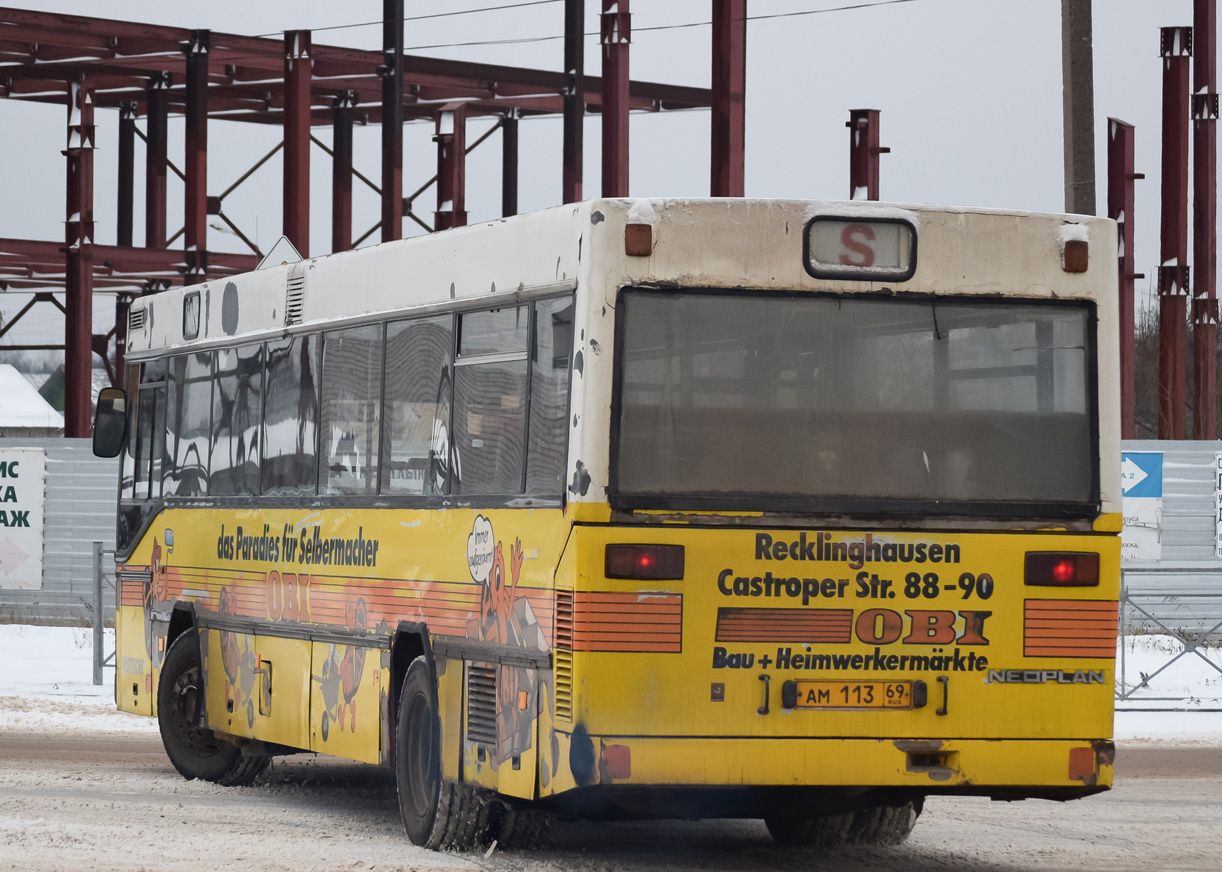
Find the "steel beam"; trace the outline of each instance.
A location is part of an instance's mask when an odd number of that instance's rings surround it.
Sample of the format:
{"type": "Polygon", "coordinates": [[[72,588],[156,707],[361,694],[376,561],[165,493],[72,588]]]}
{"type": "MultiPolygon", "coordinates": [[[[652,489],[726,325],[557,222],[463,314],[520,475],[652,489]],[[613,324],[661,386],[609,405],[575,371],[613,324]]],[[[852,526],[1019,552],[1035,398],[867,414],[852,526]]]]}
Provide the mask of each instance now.
{"type": "Polygon", "coordinates": [[[583,165],[582,161],[583,131],[585,105],[584,98],[584,0],[565,0],[564,72],[565,82],[563,96],[562,203],[576,202],[582,200],[582,185],[583,165]]]}
{"type": "Polygon", "coordinates": [[[455,103],[443,109],[437,116],[434,140],[437,144],[437,209],[435,213],[434,230],[441,230],[467,225],[467,214],[465,207],[465,187],[466,119],[463,104],[455,103]]]}
{"type": "Polygon", "coordinates": [[[135,119],[136,115],[136,102],[127,101],[120,105],[118,139],[118,166],[116,244],[126,246],[133,245],[135,119]]]}
{"type": "Polygon", "coordinates": [[[500,121],[502,136],[502,214],[507,217],[518,213],[518,131],[519,120],[516,113],[512,111],[500,121]]]}
{"type": "Polygon", "coordinates": [[[167,225],[167,143],[169,106],[168,97],[172,79],[168,73],[158,73],[149,78],[147,89],[146,156],[145,215],[145,245],[149,248],[161,249],[166,247],[167,225]]]}
{"type": "Polygon", "coordinates": [[[1192,51],[1192,30],[1186,27],[1160,28],[1160,53],[1163,60],[1160,261],[1157,284],[1160,301],[1159,391],[1158,435],[1160,439],[1186,439],[1186,384],[1187,322],[1186,299],[1189,292],[1189,269],[1187,263],[1189,68],[1192,51]]]}
{"type": "Polygon", "coordinates": [[[352,191],[353,169],[352,138],[355,102],[358,96],[352,91],[342,91],[336,96],[333,113],[332,172],[332,253],[352,249],[352,191]]]}
{"type": "Polygon", "coordinates": [[[403,31],[404,27],[403,0],[383,0],[382,119],[381,239],[385,242],[402,238],[403,199],[402,178],[403,146],[402,140],[403,110],[403,31]]]}
{"type": "Polygon", "coordinates": [[[284,144],[283,211],[283,232],[303,258],[309,256],[311,79],[312,78],[311,35],[309,30],[286,31],[284,62],[285,105],[283,139],[284,144]]]}
{"type": "Polygon", "coordinates": [[[1134,171],[1134,127],[1116,118],[1108,118],[1108,176],[1107,215],[1118,224],[1118,285],[1120,321],[1121,436],[1125,439],[1136,439],[1135,415],[1136,409],[1135,377],[1136,373],[1134,275],[1134,180],[1139,177],[1134,171]]]}
{"type": "Polygon", "coordinates": [[[94,229],[93,179],[95,138],[94,109],[88,81],[83,76],[68,85],[69,98],[67,147],[64,153],[67,159],[65,254],[66,315],[65,320],[65,437],[88,437],[91,432],[92,309],[92,268],[94,229]]]}
{"type": "Polygon", "coordinates": [[[879,200],[879,155],[890,150],[879,146],[880,111],[871,109],[850,110],[850,120],[845,124],[850,130],[850,199],[879,200]]]}
{"type": "Polygon", "coordinates": [[[1218,436],[1217,371],[1218,306],[1216,292],[1217,246],[1216,234],[1217,126],[1219,111],[1216,64],[1217,25],[1216,0],[1194,0],[1192,125],[1193,131],[1193,264],[1192,305],[1194,410],[1193,419],[1193,439],[1215,440],[1218,436]]]}
{"type": "Polygon", "coordinates": [[[628,0],[602,0],[602,12],[600,24],[600,39],[602,54],[602,197],[627,197],[629,193],[629,55],[631,36],[631,19],[628,0]]]}
{"type": "Polygon", "coordinates": [[[188,282],[201,281],[207,273],[207,142],[208,70],[210,35],[208,30],[192,31],[186,50],[186,142],[185,171],[186,177],[184,235],[188,282]]]}
{"type": "Polygon", "coordinates": [[[715,197],[743,197],[745,192],[744,154],[745,142],[745,66],[746,0],[712,0],[712,110],[711,133],[711,195],[715,197]]]}

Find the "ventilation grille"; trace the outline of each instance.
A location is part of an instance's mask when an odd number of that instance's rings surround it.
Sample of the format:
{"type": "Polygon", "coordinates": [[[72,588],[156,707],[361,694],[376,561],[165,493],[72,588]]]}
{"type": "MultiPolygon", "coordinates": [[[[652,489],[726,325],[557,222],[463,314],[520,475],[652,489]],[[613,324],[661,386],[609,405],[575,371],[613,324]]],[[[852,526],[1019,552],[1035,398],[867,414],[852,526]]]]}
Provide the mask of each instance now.
{"type": "Polygon", "coordinates": [[[471,663],[467,667],[467,735],[469,740],[492,746],[497,745],[497,727],[496,712],[497,690],[496,684],[497,674],[497,666],[471,663]]]}
{"type": "Polygon", "coordinates": [[[285,310],[285,325],[289,326],[301,323],[303,316],[303,304],[305,279],[303,275],[288,278],[287,284],[285,310]]]}
{"type": "Polygon", "coordinates": [[[557,719],[572,720],[573,658],[573,592],[569,591],[557,590],[555,609],[555,640],[553,656],[556,682],[555,699],[555,715],[557,719]]]}
{"type": "Polygon", "coordinates": [[[129,322],[128,329],[130,333],[138,332],[143,330],[145,322],[146,312],[146,308],[129,309],[129,322]]]}

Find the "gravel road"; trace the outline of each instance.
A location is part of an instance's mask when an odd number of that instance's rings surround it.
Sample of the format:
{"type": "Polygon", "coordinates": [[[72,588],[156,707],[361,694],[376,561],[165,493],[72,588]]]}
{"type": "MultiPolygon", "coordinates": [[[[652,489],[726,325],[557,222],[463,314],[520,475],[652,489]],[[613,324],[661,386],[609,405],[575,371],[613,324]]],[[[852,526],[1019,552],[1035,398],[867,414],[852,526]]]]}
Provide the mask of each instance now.
{"type": "Polygon", "coordinates": [[[438,854],[414,848],[403,834],[394,799],[393,779],[382,769],[305,755],[279,760],[253,787],[228,789],[182,779],[171,769],[155,732],[88,732],[0,730],[0,870],[210,870],[226,868],[304,872],[311,870],[505,870],[509,872],[637,872],[755,872],[759,870],[893,870],[907,872],[1001,872],[1005,870],[1202,870],[1222,867],[1222,748],[1157,745],[1121,748],[1116,788],[1108,794],[1066,804],[1045,802],[995,803],[980,799],[931,799],[911,839],[900,848],[827,852],[775,848],[759,821],[648,822],[624,824],[555,823],[547,848],[479,854],[438,854]]]}

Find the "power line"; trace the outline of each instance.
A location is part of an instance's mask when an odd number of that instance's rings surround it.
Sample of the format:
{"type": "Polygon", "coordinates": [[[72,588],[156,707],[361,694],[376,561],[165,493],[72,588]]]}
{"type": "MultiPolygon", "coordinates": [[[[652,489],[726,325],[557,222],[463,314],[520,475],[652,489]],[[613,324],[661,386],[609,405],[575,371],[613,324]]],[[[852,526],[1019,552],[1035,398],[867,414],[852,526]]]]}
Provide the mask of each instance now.
{"type": "MultiPolygon", "coordinates": [[[[848,11],[916,2],[918,0],[876,0],[876,2],[865,2],[828,8],[758,15],[748,15],[741,21],[759,21],[848,11]]],[[[405,47],[405,51],[413,51],[430,49],[537,43],[565,39],[565,34],[550,36],[513,38],[441,44],[420,45],[405,47]]],[[[633,33],[651,32],[711,26],[712,21],[700,21],[632,28],[633,33]]],[[[582,35],[587,38],[600,36],[599,32],[589,32],[582,35]]]]}
{"type": "MultiPolygon", "coordinates": [[[[762,21],[849,11],[917,2],[917,0],[875,0],[875,2],[863,2],[828,8],[746,16],[742,21],[762,21]]],[[[407,46],[404,51],[498,45],[527,44],[565,39],[565,34],[547,36],[512,38],[407,46]]],[[[423,15],[403,18],[404,22],[450,17],[460,15],[550,4],[561,0],[530,0],[518,3],[423,15]]],[[[634,33],[652,32],[712,26],[711,20],[631,28],[634,33]]],[[[311,33],[383,25],[383,20],[314,28],[311,33]]],[[[256,35],[256,39],[284,35],[283,30],[272,33],[256,35]]],[[[587,32],[582,35],[587,38],[600,36],[599,32],[587,32]]]]}
{"type": "MultiPolygon", "coordinates": [[[[427,20],[479,13],[551,4],[562,0],[526,0],[522,2],[493,6],[406,17],[400,20],[407,22],[427,20]]],[[[380,26],[384,24],[383,19],[378,21],[362,22],[314,28],[310,32],[317,32],[348,29],[372,26],[380,26]]],[[[285,30],[269,33],[255,35],[255,38],[265,38],[285,35],[285,30]]]]}

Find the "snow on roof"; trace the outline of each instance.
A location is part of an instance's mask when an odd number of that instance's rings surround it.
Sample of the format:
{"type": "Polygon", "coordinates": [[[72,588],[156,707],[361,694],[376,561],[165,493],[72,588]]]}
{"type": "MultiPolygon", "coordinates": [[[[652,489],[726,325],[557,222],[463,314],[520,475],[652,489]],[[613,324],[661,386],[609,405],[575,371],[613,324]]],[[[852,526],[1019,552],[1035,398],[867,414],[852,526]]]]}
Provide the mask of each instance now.
{"type": "Polygon", "coordinates": [[[9,428],[21,427],[40,428],[64,428],[64,419],[11,364],[0,364],[0,427],[9,428]]]}

